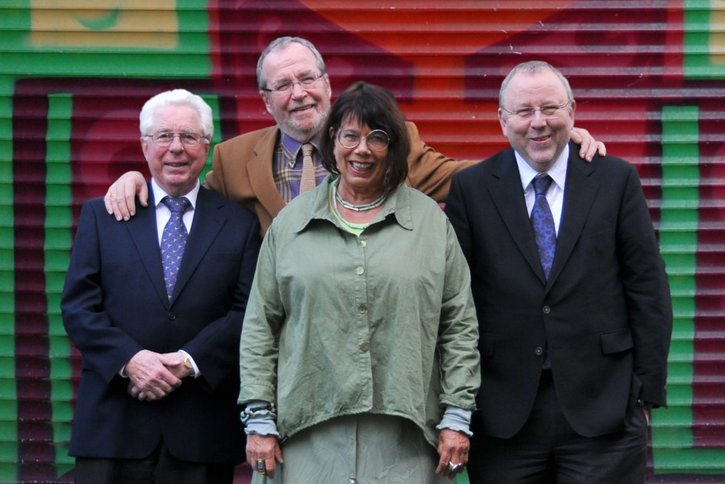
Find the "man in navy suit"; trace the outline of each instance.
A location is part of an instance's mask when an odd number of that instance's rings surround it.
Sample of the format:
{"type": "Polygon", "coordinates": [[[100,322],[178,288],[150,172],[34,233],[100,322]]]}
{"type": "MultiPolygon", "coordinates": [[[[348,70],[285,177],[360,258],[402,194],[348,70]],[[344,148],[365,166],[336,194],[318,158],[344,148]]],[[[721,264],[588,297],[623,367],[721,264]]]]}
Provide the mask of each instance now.
{"type": "Polygon", "coordinates": [[[154,203],[137,208],[138,216],[121,225],[107,213],[101,198],[83,204],[61,304],[65,329],[84,358],[72,431],[70,454],[76,457],[76,483],[232,483],[234,465],[244,458],[244,437],[236,400],[239,392],[238,349],[242,322],[260,243],[258,221],[252,213],[199,185],[199,176],[208,156],[213,127],[211,108],[198,96],[182,89],[160,93],[147,101],[140,114],[141,146],[152,175],[149,187],[154,203]],[[175,214],[176,205],[185,208],[175,214]],[[168,243],[170,233],[176,243],[168,243]]]}
{"type": "Polygon", "coordinates": [[[472,423],[473,437],[468,468],[471,483],[633,483],[645,481],[648,412],[651,407],[665,405],[666,366],[672,325],[671,301],[666,274],[636,169],[622,159],[596,157],[591,164],[579,157],[568,136],[574,123],[575,101],[567,79],[548,63],[533,61],[516,66],[504,80],[500,92],[498,117],[511,147],[453,177],[446,208],[472,272],[472,288],[479,321],[482,382],[472,423]]]}

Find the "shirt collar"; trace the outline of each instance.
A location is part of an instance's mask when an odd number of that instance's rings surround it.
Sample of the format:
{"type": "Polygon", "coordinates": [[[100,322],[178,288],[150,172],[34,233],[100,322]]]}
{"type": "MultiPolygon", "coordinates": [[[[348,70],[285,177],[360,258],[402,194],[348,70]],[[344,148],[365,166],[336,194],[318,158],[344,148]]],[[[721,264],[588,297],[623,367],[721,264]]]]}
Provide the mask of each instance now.
{"type": "MultiPolygon", "coordinates": [[[[567,162],[569,155],[569,145],[567,144],[551,167],[546,173],[551,177],[556,185],[562,189],[564,189],[566,179],[567,167],[567,162]]],[[[530,166],[518,151],[514,151],[516,160],[518,167],[523,190],[526,191],[532,181],[539,173],[530,166]]]]}
{"type": "Polygon", "coordinates": [[[319,152],[319,148],[321,136],[319,132],[306,142],[299,142],[282,131],[281,140],[281,145],[287,162],[290,168],[294,167],[297,161],[298,155],[301,149],[302,145],[308,142],[312,144],[317,152],[319,152]]]}
{"type": "MultiPolygon", "coordinates": [[[[152,177],[151,183],[154,199],[157,208],[163,198],[168,195],[158,184],[152,177]]],[[[193,189],[189,192],[183,195],[185,197],[190,201],[192,209],[195,209],[198,193],[200,188],[200,184],[198,179],[193,189]]]]}

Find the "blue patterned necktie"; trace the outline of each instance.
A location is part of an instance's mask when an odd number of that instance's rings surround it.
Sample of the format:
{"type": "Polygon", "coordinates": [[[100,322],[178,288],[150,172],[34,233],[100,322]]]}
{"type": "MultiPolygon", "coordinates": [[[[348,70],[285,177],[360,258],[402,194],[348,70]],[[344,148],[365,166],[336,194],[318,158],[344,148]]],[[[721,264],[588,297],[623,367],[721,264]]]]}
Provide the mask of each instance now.
{"type": "Polygon", "coordinates": [[[546,193],[552,181],[551,177],[547,175],[537,175],[532,182],[535,193],[535,200],[531,215],[531,221],[535,234],[535,239],[538,249],[541,264],[547,279],[548,279],[554,258],[556,246],[556,234],[554,220],[546,197],[546,193]]]}
{"type": "Polygon", "coordinates": [[[171,298],[176,281],[188,234],[185,226],[183,222],[183,213],[192,205],[186,197],[174,198],[166,197],[162,198],[162,203],[168,207],[171,212],[171,216],[163,231],[161,242],[161,252],[164,277],[168,297],[171,298]]]}

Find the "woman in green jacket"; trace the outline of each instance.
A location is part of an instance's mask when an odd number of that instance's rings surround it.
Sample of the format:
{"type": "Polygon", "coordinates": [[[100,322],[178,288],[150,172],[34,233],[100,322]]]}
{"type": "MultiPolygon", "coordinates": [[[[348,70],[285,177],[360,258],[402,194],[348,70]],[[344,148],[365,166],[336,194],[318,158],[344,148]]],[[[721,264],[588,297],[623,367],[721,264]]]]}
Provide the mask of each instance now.
{"type": "Polygon", "coordinates": [[[255,472],[254,482],[315,483],[373,482],[432,483],[446,480],[463,468],[468,458],[470,416],[480,382],[477,321],[471,295],[469,269],[448,220],[433,199],[405,185],[409,144],[404,116],[388,89],[357,82],[342,94],[332,108],[325,127],[321,150],[324,162],[331,173],[321,185],[291,201],[274,220],[264,239],[245,317],[240,346],[241,403],[247,406],[242,415],[248,436],[247,457],[255,472]]]}

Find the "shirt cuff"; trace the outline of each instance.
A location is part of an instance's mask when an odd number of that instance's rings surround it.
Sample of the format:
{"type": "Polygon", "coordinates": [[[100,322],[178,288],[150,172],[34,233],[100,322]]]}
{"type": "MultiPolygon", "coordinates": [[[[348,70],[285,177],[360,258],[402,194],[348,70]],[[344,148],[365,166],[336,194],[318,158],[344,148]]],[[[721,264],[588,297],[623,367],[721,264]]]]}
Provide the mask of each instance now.
{"type": "Polygon", "coordinates": [[[193,358],[189,353],[182,349],[180,349],[179,352],[183,354],[190,363],[192,367],[192,372],[190,376],[194,378],[198,378],[201,374],[199,369],[193,358]]]}
{"type": "Polygon", "coordinates": [[[470,431],[470,425],[472,412],[455,406],[447,406],[440,423],[436,427],[437,430],[448,429],[461,432],[470,437],[474,434],[470,431]]]}
{"type": "Polygon", "coordinates": [[[245,427],[245,433],[248,435],[258,435],[279,437],[278,430],[276,424],[276,413],[274,407],[265,401],[258,400],[254,400],[247,403],[245,410],[241,414],[241,419],[245,427]]]}

